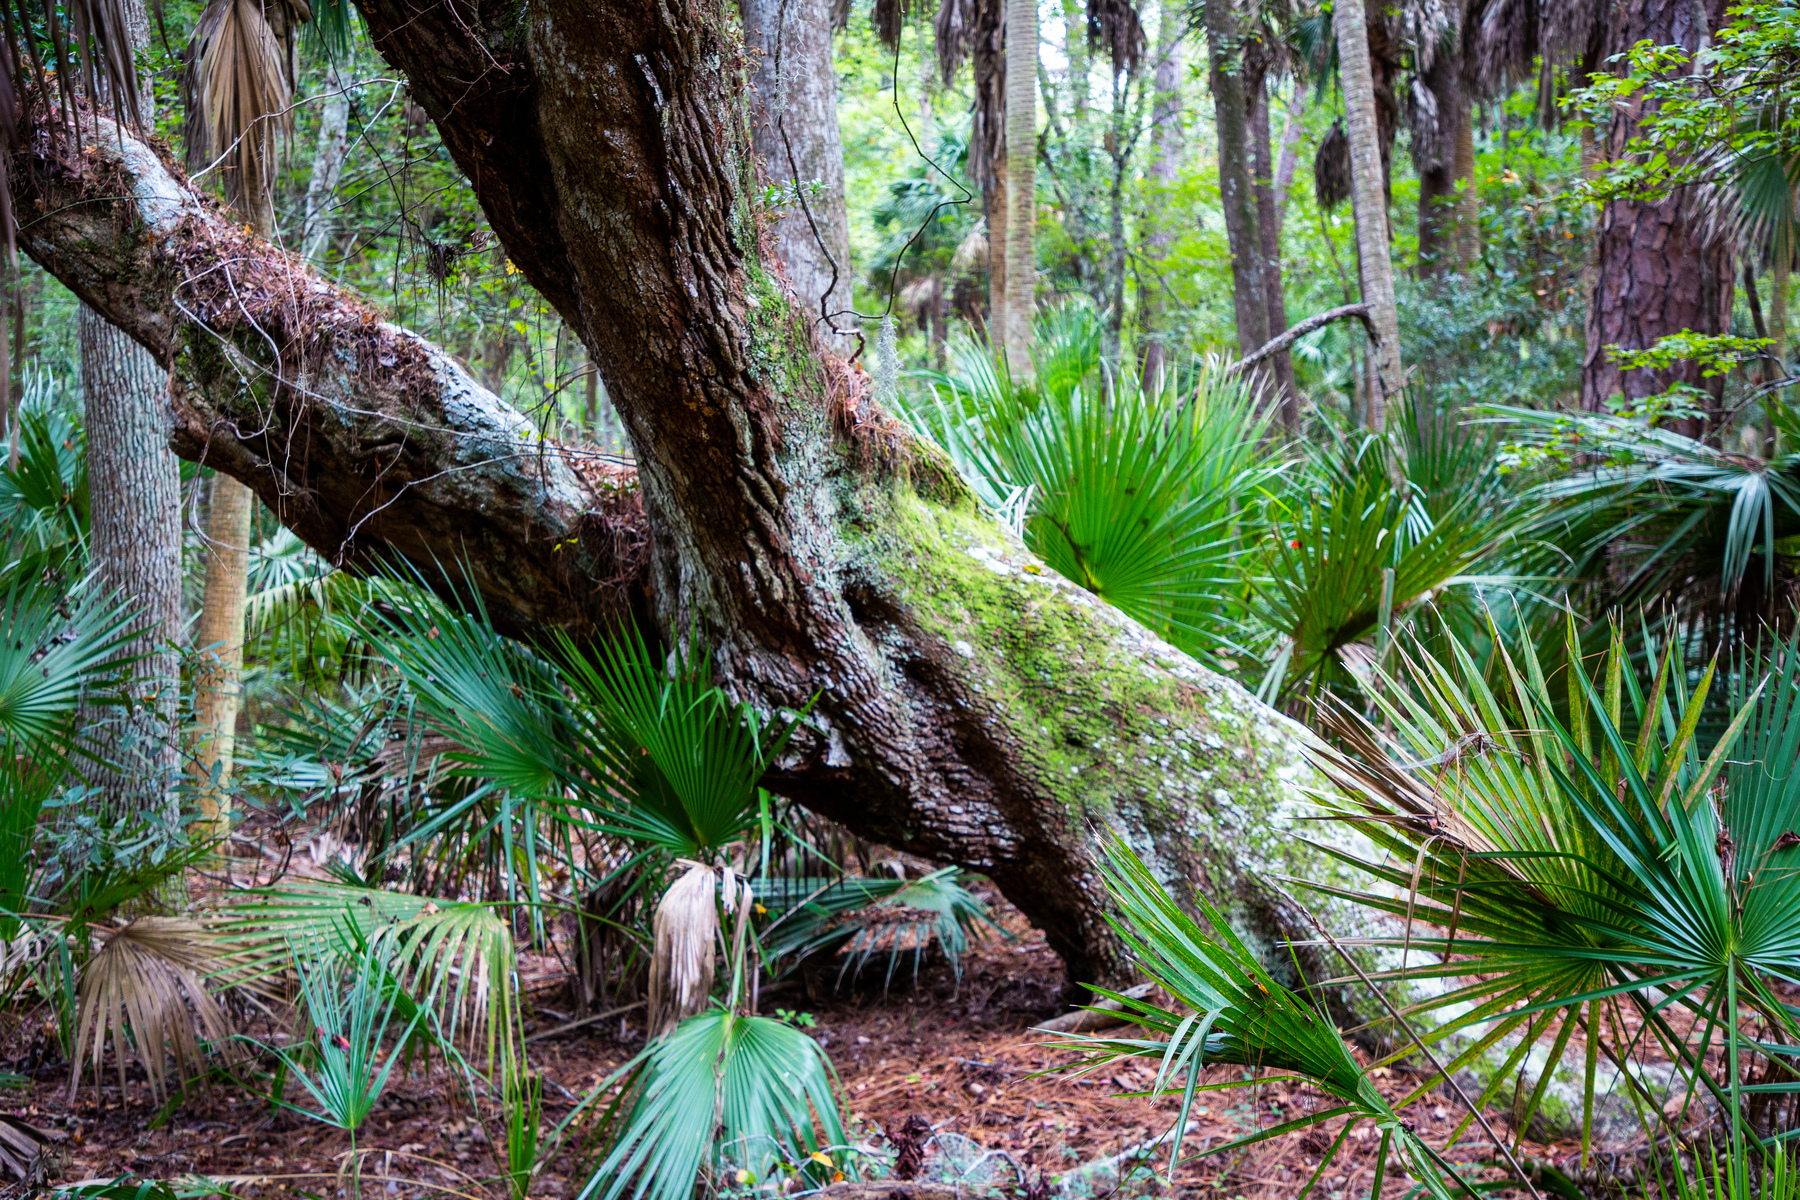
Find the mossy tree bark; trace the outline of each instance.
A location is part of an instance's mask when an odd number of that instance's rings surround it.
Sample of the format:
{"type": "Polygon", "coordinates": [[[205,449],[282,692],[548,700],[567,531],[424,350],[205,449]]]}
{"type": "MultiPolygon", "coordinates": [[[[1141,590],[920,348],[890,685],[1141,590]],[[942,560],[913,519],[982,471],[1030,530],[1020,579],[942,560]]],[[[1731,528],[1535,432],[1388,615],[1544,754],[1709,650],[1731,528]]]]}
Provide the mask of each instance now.
{"type": "Polygon", "coordinates": [[[437,122],[512,259],[582,335],[637,453],[635,476],[547,442],[445,355],[232,223],[141,142],[108,128],[93,144],[101,163],[64,162],[42,147],[14,162],[17,211],[47,214],[20,234],[25,250],[150,348],[175,381],[178,449],[244,479],[279,516],[332,560],[356,568],[383,554],[404,557],[449,597],[465,600],[459,558],[497,621],[521,633],[556,625],[584,637],[615,621],[647,617],[665,635],[704,638],[726,688],[769,711],[819,701],[770,784],[871,839],[986,873],[1046,934],[1077,982],[1120,982],[1132,969],[1109,925],[1096,864],[1101,826],[1119,830],[1184,897],[1203,889],[1267,944],[1305,930],[1272,882],[1283,871],[1324,878],[1333,868],[1299,841],[1290,819],[1307,806],[1303,731],[1042,566],[980,511],[945,459],[874,409],[865,376],[820,350],[810,321],[777,279],[754,205],[743,42],[724,0],[665,6],[538,0],[498,12],[364,0],[372,39],[437,122]]]}

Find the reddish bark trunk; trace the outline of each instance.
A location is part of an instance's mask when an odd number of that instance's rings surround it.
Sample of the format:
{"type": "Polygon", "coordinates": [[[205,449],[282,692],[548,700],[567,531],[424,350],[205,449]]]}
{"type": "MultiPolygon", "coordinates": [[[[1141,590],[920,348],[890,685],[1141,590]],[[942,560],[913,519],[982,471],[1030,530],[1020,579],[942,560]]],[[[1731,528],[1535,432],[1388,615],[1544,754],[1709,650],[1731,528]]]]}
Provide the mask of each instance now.
{"type": "MultiPolygon", "coordinates": [[[[1587,411],[1599,411],[1614,394],[1633,402],[1662,392],[1679,383],[1704,389],[1717,401],[1723,380],[1702,380],[1697,364],[1683,363],[1666,370],[1621,371],[1608,348],[1646,349],[1662,338],[1686,330],[1704,334],[1729,333],[1733,283],[1732,255],[1723,240],[1710,241],[1699,218],[1686,212],[1682,197],[1657,201],[1612,199],[1603,206],[1596,239],[1594,291],[1587,319],[1587,350],[1582,379],[1581,404],[1587,411]]],[[[1642,40],[1694,50],[1708,34],[1706,22],[1717,17],[1696,0],[1630,0],[1614,38],[1617,45],[1630,46],[1642,40]]],[[[1604,145],[1607,159],[1618,159],[1652,110],[1640,97],[1616,110],[1604,145]]],[[[1678,426],[1688,436],[1703,436],[1711,422],[1693,419],[1678,426]]]]}

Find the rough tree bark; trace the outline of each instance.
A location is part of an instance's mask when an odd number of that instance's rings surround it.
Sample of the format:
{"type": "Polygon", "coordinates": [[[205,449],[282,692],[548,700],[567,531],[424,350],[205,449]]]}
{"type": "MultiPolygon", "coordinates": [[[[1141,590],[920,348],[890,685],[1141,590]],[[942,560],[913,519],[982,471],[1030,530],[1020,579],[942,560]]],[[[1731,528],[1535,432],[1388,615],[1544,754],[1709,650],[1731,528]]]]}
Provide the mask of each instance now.
{"type": "Polygon", "coordinates": [[[741,92],[746,67],[728,3],[712,0],[670,6],[537,0],[492,24],[473,8],[368,0],[363,9],[376,45],[432,115],[513,260],[584,338],[637,452],[636,477],[535,439],[533,429],[446,356],[234,225],[141,143],[106,126],[88,149],[37,139],[12,173],[25,250],[151,349],[173,378],[179,450],[238,475],[308,542],[352,568],[400,555],[455,599],[463,561],[496,620],[517,632],[560,626],[580,637],[642,612],[665,634],[705,638],[725,688],[769,711],[819,701],[769,784],[868,838],[986,873],[1046,934],[1078,982],[1118,982],[1132,970],[1109,926],[1096,867],[1097,827],[1118,829],[1184,897],[1202,888],[1266,942],[1304,930],[1271,883],[1285,872],[1330,879],[1336,868],[1301,842],[1290,819],[1308,808],[1302,730],[1041,566],[982,513],[942,456],[873,409],[865,377],[820,352],[809,323],[765,263],[741,92]]]}
{"type": "Polygon", "coordinates": [[[335,191],[341,175],[349,143],[350,88],[355,76],[353,62],[349,71],[341,73],[333,62],[327,69],[324,101],[320,113],[320,124],[312,168],[304,201],[303,217],[299,247],[301,256],[311,262],[319,262],[332,232],[335,191]]]}
{"type": "Polygon", "coordinates": [[[1007,201],[1010,205],[1006,229],[1007,301],[1005,345],[1011,373],[1016,378],[1031,380],[1036,375],[1031,357],[1035,308],[1035,282],[1037,80],[1039,48],[1037,0],[1006,0],[1005,156],[1007,201]]]}
{"type": "Polygon", "coordinates": [[[1420,182],[1418,204],[1418,272],[1421,278],[1456,272],[1462,268],[1459,251],[1460,204],[1459,199],[1459,116],[1467,121],[1467,105],[1464,99],[1457,56],[1439,48],[1420,79],[1429,100],[1418,103],[1413,122],[1412,151],[1420,182]]]}
{"type": "Polygon", "coordinates": [[[844,191],[843,156],[836,101],[837,82],[832,62],[832,0],[749,0],[744,6],[745,38],[756,57],[752,83],[758,102],[752,129],[752,148],[769,181],[794,190],[782,198],[782,214],[770,234],[793,288],[830,349],[846,355],[854,345],[854,319],[831,315],[852,308],[848,218],[844,191]]]}
{"type": "Polygon", "coordinates": [[[1240,56],[1238,18],[1230,0],[1204,0],[1203,8],[1209,55],[1208,76],[1212,93],[1218,144],[1217,153],[1221,206],[1231,254],[1235,321],[1240,357],[1247,357],[1269,339],[1268,301],[1263,276],[1264,251],[1258,225],[1256,198],[1251,177],[1247,108],[1240,56]]]}
{"type": "MultiPolygon", "coordinates": [[[[180,648],[185,638],[181,607],[181,514],[179,465],[168,447],[171,418],[163,374],[153,356],[85,305],[78,316],[79,358],[89,465],[91,552],[101,583],[138,607],[119,704],[85,711],[81,725],[104,763],[88,773],[113,817],[141,815],[175,830],[177,822],[175,784],[179,770],[180,648]]],[[[124,8],[134,49],[149,45],[148,16],[141,0],[128,0],[124,8]]],[[[138,110],[148,119],[154,108],[147,75],[142,81],[138,110]]]]}
{"type": "Polygon", "coordinates": [[[1387,406],[1399,390],[1403,379],[1400,360],[1397,313],[1389,248],[1383,143],[1363,0],[1336,0],[1334,20],[1351,160],[1352,191],[1363,302],[1368,303],[1379,341],[1369,349],[1376,370],[1367,406],[1367,426],[1378,431],[1384,428],[1387,406]]]}
{"type": "MultiPolygon", "coordinates": [[[[1273,180],[1274,165],[1267,89],[1263,80],[1258,80],[1251,94],[1249,115],[1252,183],[1254,188],[1268,332],[1271,338],[1288,328],[1280,247],[1280,222],[1273,180]]],[[[1285,348],[1266,357],[1284,428],[1290,438],[1298,434],[1299,401],[1291,357],[1285,348]]]]}
{"type": "MultiPolygon", "coordinates": [[[[1698,364],[1682,363],[1665,370],[1621,371],[1608,352],[1610,345],[1636,350],[1653,346],[1660,338],[1686,330],[1707,334],[1729,333],[1734,279],[1731,250],[1725,238],[1709,238],[1701,219],[1689,213],[1682,196],[1656,201],[1609,199],[1602,208],[1596,236],[1594,291],[1587,318],[1581,406],[1598,412],[1612,395],[1634,400],[1661,393],[1679,382],[1713,393],[1716,402],[1724,380],[1703,380],[1698,364]]],[[[1657,45],[1681,45],[1692,53],[1708,34],[1708,9],[1720,6],[1692,0],[1633,0],[1621,8],[1615,43],[1627,47],[1646,39],[1657,45]]],[[[1618,159],[1653,108],[1641,95],[1616,107],[1602,150],[1606,160],[1618,159]]],[[[1711,422],[1698,419],[1678,423],[1682,433],[1703,437],[1711,422]]]]}
{"type": "Polygon", "coordinates": [[[1479,189],[1475,174],[1476,166],[1473,138],[1473,123],[1470,103],[1466,95],[1457,113],[1455,171],[1459,189],[1457,207],[1457,256],[1460,269],[1465,276],[1470,274],[1480,256],[1479,189]]]}

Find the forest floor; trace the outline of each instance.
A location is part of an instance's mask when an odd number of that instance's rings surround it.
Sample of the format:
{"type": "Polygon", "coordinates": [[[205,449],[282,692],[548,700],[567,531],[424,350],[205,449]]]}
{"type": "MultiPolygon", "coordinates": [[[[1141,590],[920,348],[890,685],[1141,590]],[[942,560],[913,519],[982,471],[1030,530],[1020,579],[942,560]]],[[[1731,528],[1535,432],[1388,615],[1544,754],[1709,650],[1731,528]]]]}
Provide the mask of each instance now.
{"type": "MultiPolygon", "coordinates": [[[[1002,933],[972,943],[959,981],[939,956],[928,959],[914,982],[909,955],[884,993],[880,977],[834,989],[834,972],[819,976],[813,1000],[797,987],[764,999],[764,1013],[788,1010],[828,1052],[841,1080],[855,1141],[885,1149],[882,1132],[920,1114],[933,1128],[924,1177],[963,1182],[967,1195],[1117,1197],[1175,1195],[1235,1200],[1296,1197],[1341,1127],[1341,1122],[1184,1163],[1169,1182],[1167,1141],[1148,1159],[1132,1150],[1166,1135],[1176,1116],[1179,1098],[1134,1096],[1153,1083],[1155,1064],[1147,1060],[1077,1078],[1065,1069],[1077,1056],[1030,1026],[1060,1011],[1061,963],[1014,910],[989,894],[1002,933]],[[1030,1186],[1041,1178],[1057,1185],[1049,1192],[1030,1186]]],[[[115,1074],[87,1079],[71,1101],[66,1063],[52,1061],[41,1012],[15,1023],[0,1055],[0,1066],[26,1077],[25,1085],[0,1093],[0,1110],[65,1136],[63,1182],[130,1175],[158,1179],[208,1175],[239,1196],[347,1196],[348,1136],[289,1111],[272,1112],[250,1089],[224,1081],[204,1088],[160,1115],[140,1074],[122,1094],[115,1074]]],[[[502,1197],[503,1134],[497,1124],[486,1129],[446,1070],[435,1068],[394,1080],[357,1139],[362,1195],[369,1197],[502,1197]]],[[[567,983],[553,959],[527,959],[519,965],[534,1011],[528,1061],[545,1081],[544,1125],[551,1126],[642,1045],[641,1011],[557,1033],[568,1021],[567,983]]],[[[1286,1077],[1268,1076],[1252,1087],[1201,1094],[1182,1148],[1190,1155],[1334,1103],[1317,1090],[1286,1077]]],[[[1313,1193],[1320,1200],[1356,1200],[1369,1194],[1379,1138],[1365,1127],[1350,1138],[1313,1193]]],[[[573,1197],[581,1190],[591,1158],[573,1143],[547,1161],[530,1194],[573,1197]]],[[[1430,1143],[1443,1149],[1465,1113],[1448,1095],[1416,1104],[1408,1114],[1430,1143]]],[[[1455,1162],[1484,1163],[1494,1158],[1478,1125],[1446,1153],[1455,1162]]],[[[1577,1146],[1525,1142],[1520,1155],[1548,1162],[1570,1161],[1577,1146]]],[[[1381,1074],[1380,1085],[1393,1099],[1414,1088],[1416,1078],[1395,1070],[1381,1074]]],[[[1400,1200],[1416,1186],[1390,1164],[1382,1198],[1400,1200]]],[[[1489,1120],[1504,1137],[1513,1133],[1505,1113],[1492,1112],[1489,1120]]]]}

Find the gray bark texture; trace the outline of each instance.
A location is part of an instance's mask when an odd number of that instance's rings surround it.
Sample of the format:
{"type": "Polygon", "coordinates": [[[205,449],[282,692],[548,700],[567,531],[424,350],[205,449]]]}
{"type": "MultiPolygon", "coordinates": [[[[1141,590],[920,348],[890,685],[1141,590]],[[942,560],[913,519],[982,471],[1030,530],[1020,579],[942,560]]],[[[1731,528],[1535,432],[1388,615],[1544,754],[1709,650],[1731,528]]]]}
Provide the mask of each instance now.
{"type": "Polygon", "coordinates": [[[1367,408],[1367,427],[1378,432],[1384,427],[1387,407],[1398,394],[1403,379],[1399,351],[1398,325],[1386,215],[1386,174],[1365,11],[1362,0],[1336,0],[1334,18],[1351,161],[1352,191],[1363,301],[1367,303],[1379,341],[1370,350],[1375,370],[1367,408]]]}
{"type": "MultiPolygon", "coordinates": [[[[138,608],[121,690],[110,705],[83,713],[84,734],[104,764],[90,773],[112,818],[141,815],[175,828],[183,625],[181,606],[181,509],[179,465],[168,444],[172,417],[167,398],[166,376],[153,356],[85,304],[78,315],[79,360],[89,463],[91,555],[103,585],[138,608]]],[[[142,0],[126,0],[124,8],[133,48],[149,45],[148,15],[142,0]]],[[[155,110],[148,75],[140,83],[139,110],[147,121],[155,110]]]]}
{"type": "Polygon", "coordinates": [[[312,168],[304,201],[303,218],[299,244],[301,256],[309,262],[319,262],[333,230],[335,194],[348,150],[350,105],[349,83],[353,81],[354,70],[342,76],[333,62],[327,69],[326,92],[320,111],[320,124],[312,168]]]}
{"type": "Polygon", "coordinates": [[[823,354],[799,301],[765,265],[776,253],[761,231],[732,5],[706,0],[682,8],[579,0],[534,0],[503,29],[469,27],[470,13],[364,0],[373,42],[433,117],[512,259],[585,340],[636,451],[636,472],[595,462],[547,441],[445,355],[230,221],[142,142],[104,126],[93,165],[43,139],[13,161],[18,211],[46,214],[20,233],[26,251],[150,348],[174,378],[177,448],[240,477],[312,545],[351,567],[398,555],[462,602],[462,567],[502,625],[525,635],[558,626],[585,638],[620,620],[648,619],[664,639],[703,638],[724,688],[767,712],[818,702],[768,784],[868,839],[984,873],[1045,932],[1077,983],[1127,981],[1133,968],[1111,926],[1097,865],[1103,829],[1123,835],[1185,900],[1202,891],[1232,912],[1278,965],[1280,938],[1311,935],[1273,882],[1283,875],[1340,880],[1340,869],[1300,839],[1316,774],[1305,759],[1306,732],[1042,566],[980,509],[939,450],[913,438],[875,407],[866,376],[823,354]]]}
{"type": "MultiPolygon", "coordinates": [[[[1146,174],[1159,189],[1172,187],[1179,175],[1185,151],[1181,95],[1182,65],[1180,39],[1185,23],[1176,9],[1166,5],[1161,15],[1152,74],[1151,136],[1152,151],[1146,174]]],[[[1166,292],[1159,268],[1174,240],[1174,229],[1163,205],[1157,204],[1143,216],[1148,232],[1143,242],[1143,253],[1150,266],[1139,301],[1139,321],[1143,330],[1142,379],[1145,389],[1154,388],[1169,362],[1164,312],[1166,292]]]]}
{"type": "Polygon", "coordinates": [[[89,464],[92,557],[103,585],[136,606],[132,655],[117,701],[84,713],[84,735],[107,765],[90,772],[90,782],[102,790],[109,816],[143,815],[171,822],[178,769],[182,622],[181,599],[181,516],[179,463],[170,449],[171,414],[166,397],[167,375],[153,356],[85,305],[77,318],[89,464]]]}
{"type": "Polygon", "coordinates": [[[1035,308],[1035,269],[1037,118],[1037,87],[1039,36],[1036,0],[1007,0],[1005,41],[1005,132],[1008,215],[1006,232],[1007,302],[1005,343],[1011,372],[1015,378],[1030,379],[1036,375],[1031,357],[1035,308]]]}
{"type": "MultiPolygon", "coordinates": [[[[1276,336],[1288,327],[1280,246],[1280,218],[1275,198],[1273,175],[1274,168],[1268,96],[1265,87],[1258,85],[1250,98],[1250,127],[1253,184],[1258,221],[1258,235],[1262,261],[1262,278],[1269,336],[1276,336]]],[[[1283,426],[1291,438],[1298,434],[1299,410],[1298,393],[1290,353],[1284,348],[1271,353],[1267,359],[1274,400],[1279,406],[1283,426]]]]}
{"type": "Polygon", "coordinates": [[[828,347],[839,354],[851,353],[855,337],[834,330],[854,331],[851,265],[841,139],[832,52],[831,0],[747,0],[743,7],[746,40],[756,56],[753,81],[758,107],[752,123],[752,145],[759,165],[770,182],[788,190],[779,205],[783,213],[770,235],[793,289],[828,347]]]}

